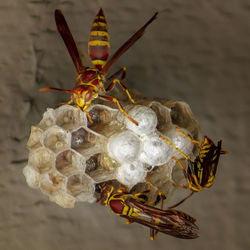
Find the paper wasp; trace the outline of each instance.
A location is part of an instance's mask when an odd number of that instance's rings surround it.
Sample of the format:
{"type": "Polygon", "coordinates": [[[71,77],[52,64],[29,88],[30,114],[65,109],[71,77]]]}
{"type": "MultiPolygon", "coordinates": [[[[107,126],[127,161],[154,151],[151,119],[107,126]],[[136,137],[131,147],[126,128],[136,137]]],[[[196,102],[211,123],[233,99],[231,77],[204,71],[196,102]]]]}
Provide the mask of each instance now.
{"type": "Polygon", "coordinates": [[[107,79],[106,76],[115,62],[143,35],[148,25],[156,19],[158,13],[157,12],[132,36],[117,50],[111,58],[107,61],[109,54],[110,47],[109,34],[107,29],[107,25],[102,8],[100,9],[96,16],[92,25],[88,43],[88,52],[94,68],[91,68],[84,66],[81,60],[79,52],[70,30],[62,13],[60,10],[55,10],[55,21],[59,32],[65,44],[77,71],[76,86],[71,90],[61,89],[49,87],[41,88],[40,91],[54,90],[71,93],[71,100],[65,104],[75,103],[76,106],[86,113],[90,122],[92,121],[90,116],[87,110],[91,103],[96,97],[116,103],[121,112],[132,122],[137,125],[139,124],[126,113],[118,100],[111,96],[105,95],[105,93],[111,90],[115,84],[119,84],[126,93],[131,102],[134,102],[126,86],[122,82],[125,78],[126,70],[125,66],[109,77],[107,79]],[[109,84],[105,89],[104,84],[109,83],[109,84]],[[121,81],[117,78],[121,76],[121,81]]]}
{"type": "MultiPolygon", "coordinates": [[[[168,208],[174,208],[182,203],[196,192],[203,190],[204,188],[208,188],[212,186],[215,180],[215,177],[220,156],[220,154],[224,154],[228,152],[221,148],[222,140],[218,141],[217,146],[214,143],[208,136],[204,136],[203,140],[200,144],[200,150],[198,155],[193,162],[186,155],[185,157],[188,161],[188,165],[186,170],[178,159],[174,158],[178,163],[182,169],[189,185],[178,185],[174,184],[174,186],[182,188],[189,189],[193,192],[182,200],[176,204],[168,208]]],[[[200,142],[195,141],[189,138],[196,143],[200,142]]]]}
{"type": "Polygon", "coordinates": [[[164,210],[145,204],[146,201],[144,193],[139,193],[135,195],[125,193],[121,191],[116,192],[115,194],[113,186],[105,184],[101,184],[103,185],[99,185],[99,195],[98,202],[103,205],[111,207],[111,211],[120,216],[127,219],[127,224],[135,222],[141,224],[150,228],[150,239],[153,240],[155,239],[158,231],[178,238],[187,239],[193,239],[198,237],[198,231],[199,229],[195,223],[195,219],[181,211],[169,209],[170,210],[164,210]]]}

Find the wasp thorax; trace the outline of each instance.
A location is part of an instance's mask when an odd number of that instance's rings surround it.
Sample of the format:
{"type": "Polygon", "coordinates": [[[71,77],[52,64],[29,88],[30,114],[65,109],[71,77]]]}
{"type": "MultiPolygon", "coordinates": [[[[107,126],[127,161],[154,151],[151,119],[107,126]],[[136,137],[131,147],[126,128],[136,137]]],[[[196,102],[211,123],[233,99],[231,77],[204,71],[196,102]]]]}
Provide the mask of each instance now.
{"type": "Polygon", "coordinates": [[[136,193],[145,191],[148,185],[147,176],[150,172],[151,182],[151,189],[149,197],[155,198],[158,191],[164,192],[168,199],[173,192],[173,181],[179,183],[183,182],[184,177],[179,167],[173,168],[177,164],[173,157],[182,160],[183,156],[172,146],[161,139],[160,135],[164,137],[188,156],[192,157],[196,149],[193,142],[189,141],[189,136],[197,139],[199,135],[199,127],[192,114],[188,105],[182,102],[172,101],[155,101],[139,97],[135,100],[141,105],[126,105],[130,102],[124,101],[123,105],[130,116],[138,122],[138,127],[133,123],[118,110],[113,108],[109,102],[93,104],[87,110],[93,122],[89,122],[86,114],[74,106],[64,105],[54,110],[50,108],[43,114],[43,118],[39,124],[32,127],[27,146],[30,152],[28,163],[23,172],[30,187],[35,188],[40,188],[42,192],[48,196],[50,200],[63,207],[74,207],[75,202],[80,201],[92,202],[96,201],[95,185],[108,182],[112,182],[115,188],[126,187],[128,191],[136,193]]]}

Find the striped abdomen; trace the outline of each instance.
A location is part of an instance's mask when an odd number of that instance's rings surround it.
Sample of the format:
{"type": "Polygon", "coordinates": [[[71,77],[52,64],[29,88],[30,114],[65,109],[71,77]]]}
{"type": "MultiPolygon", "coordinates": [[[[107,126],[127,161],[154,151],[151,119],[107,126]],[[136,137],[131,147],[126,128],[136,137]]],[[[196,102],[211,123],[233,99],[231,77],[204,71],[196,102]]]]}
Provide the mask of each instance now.
{"type": "Polygon", "coordinates": [[[201,149],[199,154],[197,158],[196,158],[194,162],[189,162],[189,167],[188,172],[189,178],[192,178],[193,188],[194,191],[199,191],[203,188],[205,187],[207,188],[211,186],[214,182],[218,163],[221,152],[221,141],[219,141],[217,146],[212,142],[213,141],[206,136],[205,136],[201,145],[201,149]]]}
{"type": "Polygon", "coordinates": [[[101,70],[105,64],[107,60],[109,55],[110,45],[110,41],[106,22],[103,11],[104,10],[100,9],[93,22],[90,34],[88,45],[88,49],[89,55],[95,68],[99,70],[101,70]]]}

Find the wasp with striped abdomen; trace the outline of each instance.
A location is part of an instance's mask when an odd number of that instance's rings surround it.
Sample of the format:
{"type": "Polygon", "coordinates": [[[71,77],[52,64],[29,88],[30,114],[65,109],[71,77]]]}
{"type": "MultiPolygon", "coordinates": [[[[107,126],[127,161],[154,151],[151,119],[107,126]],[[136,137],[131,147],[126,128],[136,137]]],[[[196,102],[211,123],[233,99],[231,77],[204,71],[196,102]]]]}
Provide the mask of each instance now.
{"type": "Polygon", "coordinates": [[[107,29],[107,25],[102,8],[100,9],[93,22],[89,38],[88,45],[89,56],[90,56],[94,68],[91,68],[84,66],[81,60],[79,52],[70,30],[62,13],[60,10],[55,10],[55,21],[59,32],[65,44],[77,71],[76,86],[71,90],[61,89],[49,87],[41,88],[40,91],[54,90],[57,91],[67,92],[71,94],[71,100],[65,104],[75,103],[75,105],[87,114],[89,120],[92,121],[90,116],[87,110],[91,103],[96,97],[116,103],[121,112],[132,122],[137,125],[139,124],[133,118],[129,116],[115,97],[105,95],[105,93],[111,90],[115,84],[119,84],[126,93],[131,102],[134,102],[126,86],[122,82],[125,78],[126,68],[124,67],[119,70],[107,79],[106,76],[114,64],[120,57],[123,54],[140,38],[149,24],[156,19],[158,13],[156,13],[132,36],[117,50],[111,58],[107,61],[109,54],[110,47],[109,34],[107,29]],[[105,84],[109,84],[105,89],[105,84]]]}
{"type": "Polygon", "coordinates": [[[110,207],[111,211],[120,216],[127,219],[127,224],[133,223],[133,222],[141,224],[150,228],[150,239],[153,240],[155,239],[158,231],[178,238],[187,239],[193,239],[198,237],[198,231],[199,229],[195,223],[195,219],[183,212],[176,210],[171,209],[167,210],[163,210],[146,204],[145,194],[141,193],[134,195],[122,192],[123,191],[114,192],[113,186],[105,184],[101,184],[98,188],[99,195],[98,202],[103,205],[110,207]]]}
{"type": "MultiPolygon", "coordinates": [[[[189,189],[192,191],[189,195],[182,200],[176,204],[168,208],[174,208],[182,203],[196,192],[203,190],[204,188],[208,188],[212,186],[215,180],[215,177],[219,160],[221,154],[227,153],[227,151],[221,148],[222,140],[218,141],[217,146],[214,143],[208,136],[204,136],[203,140],[200,144],[200,150],[198,155],[194,161],[190,160],[187,156],[185,157],[188,162],[188,165],[186,169],[184,167],[178,159],[174,158],[178,163],[182,169],[189,185],[178,185],[174,184],[174,186],[182,188],[189,189]]],[[[198,144],[195,140],[194,142],[198,144]]]]}

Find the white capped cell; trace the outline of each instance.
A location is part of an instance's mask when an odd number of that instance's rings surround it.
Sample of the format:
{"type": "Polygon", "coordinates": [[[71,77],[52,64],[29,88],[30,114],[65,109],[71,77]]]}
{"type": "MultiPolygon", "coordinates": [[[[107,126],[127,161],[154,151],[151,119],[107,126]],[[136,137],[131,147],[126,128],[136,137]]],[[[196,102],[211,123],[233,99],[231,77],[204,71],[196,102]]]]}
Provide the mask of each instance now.
{"type": "Polygon", "coordinates": [[[143,162],[149,165],[156,166],[158,166],[167,163],[172,158],[173,154],[173,148],[168,144],[158,137],[160,136],[156,134],[144,138],[142,146],[142,151],[139,159],[143,162]]]}
{"type": "Polygon", "coordinates": [[[150,108],[146,106],[139,105],[135,105],[128,113],[132,118],[138,122],[138,126],[133,123],[128,119],[125,119],[125,121],[126,127],[134,132],[139,135],[147,135],[152,133],[156,130],[157,122],[157,117],[154,111],[150,108]]]}
{"type": "MultiPolygon", "coordinates": [[[[172,157],[183,158],[172,146],[159,138],[160,133],[164,136],[183,152],[193,159],[192,151],[194,144],[184,136],[179,133],[175,126],[180,126],[184,122],[185,126],[196,132],[194,137],[198,136],[199,128],[197,123],[194,119],[190,110],[187,106],[177,101],[165,102],[155,102],[140,96],[134,99],[141,105],[134,105],[119,98],[128,114],[139,123],[139,127],[133,123],[113,104],[109,107],[102,104],[92,104],[88,110],[92,121],[87,121],[86,114],[74,106],[64,105],[56,109],[48,109],[45,113],[41,122],[32,128],[30,137],[27,144],[29,151],[28,165],[24,168],[23,173],[29,186],[35,188],[39,188],[52,201],[65,208],[74,207],[76,202],[95,202],[97,197],[95,185],[99,183],[114,183],[114,187],[118,189],[125,185],[128,191],[133,187],[133,193],[143,192],[147,188],[148,182],[146,176],[149,171],[151,175],[151,191],[148,202],[154,201],[158,191],[163,192],[169,198],[173,192],[173,172],[179,171],[181,173],[178,179],[174,178],[176,184],[185,184],[185,178],[180,167],[172,168],[177,164],[175,160],[171,160],[172,157]]],[[[187,160],[181,160],[184,166],[187,160]]],[[[183,128],[183,133],[188,134],[183,128]]]]}
{"type": "Polygon", "coordinates": [[[147,174],[147,171],[145,170],[144,165],[142,162],[136,161],[137,162],[129,163],[124,163],[117,169],[117,173],[116,177],[119,182],[124,185],[128,187],[132,187],[138,183],[146,181],[145,180],[145,178],[147,174]]]}
{"type": "Polygon", "coordinates": [[[141,142],[137,135],[131,131],[127,130],[124,131],[113,135],[109,138],[108,145],[108,152],[110,156],[110,157],[114,158],[117,162],[122,163],[130,163],[135,161],[138,157],[140,150],[141,146],[141,142]]]}
{"type": "MultiPolygon", "coordinates": [[[[175,126],[167,133],[170,141],[182,152],[189,157],[191,153],[192,155],[192,151],[194,147],[194,143],[183,135],[177,130],[175,126]]],[[[179,159],[181,159],[184,157],[176,150],[174,150],[173,155],[175,157],[179,159]]],[[[180,128],[183,133],[187,136],[189,135],[189,133],[186,129],[182,128],[180,128]]]]}

